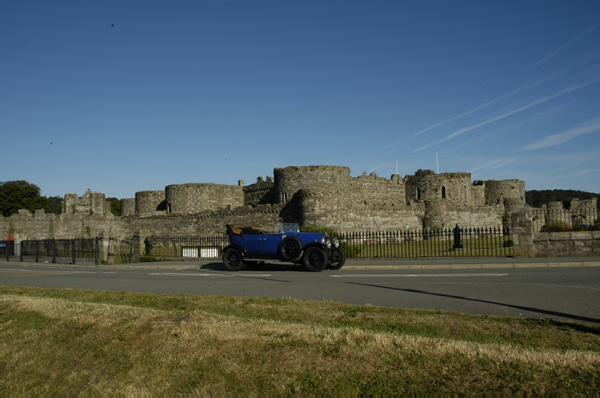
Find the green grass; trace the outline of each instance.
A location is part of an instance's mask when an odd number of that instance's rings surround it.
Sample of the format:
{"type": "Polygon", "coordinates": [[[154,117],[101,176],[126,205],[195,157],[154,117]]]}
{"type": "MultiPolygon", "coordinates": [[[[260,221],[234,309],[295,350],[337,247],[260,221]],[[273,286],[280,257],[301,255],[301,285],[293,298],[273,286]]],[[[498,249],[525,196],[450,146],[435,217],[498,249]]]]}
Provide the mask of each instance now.
{"type": "Polygon", "coordinates": [[[231,394],[380,394],[455,393],[597,394],[600,386],[600,327],[564,322],[352,305],[281,298],[168,295],[141,293],[50,289],[0,286],[3,297],[1,310],[3,351],[0,367],[3,371],[2,393],[7,394],[231,394]]]}

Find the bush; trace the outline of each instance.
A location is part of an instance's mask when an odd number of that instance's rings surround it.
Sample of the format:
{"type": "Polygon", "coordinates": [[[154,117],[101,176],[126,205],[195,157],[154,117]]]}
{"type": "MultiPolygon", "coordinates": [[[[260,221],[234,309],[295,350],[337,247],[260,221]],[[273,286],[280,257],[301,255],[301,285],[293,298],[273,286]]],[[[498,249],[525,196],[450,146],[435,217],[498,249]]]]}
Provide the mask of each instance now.
{"type": "Polygon", "coordinates": [[[503,247],[508,248],[506,247],[511,247],[515,244],[514,243],[512,239],[507,239],[507,240],[503,242],[503,247]]]}
{"type": "Polygon", "coordinates": [[[559,222],[551,222],[546,224],[541,228],[541,232],[558,232],[571,231],[571,229],[566,223],[558,221],[559,222]]]}
{"type": "Polygon", "coordinates": [[[300,226],[300,232],[314,232],[327,233],[330,237],[334,238],[337,234],[334,229],[330,228],[322,227],[307,225],[304,225],[300,226]]]}
{"type": "Polygon", "coordinates": [[[346,245],[345,251],[346,255],[346,257],[351,258],[358,258],[360,255],[361,251],[361,247],[357,245],[346,245]]]}

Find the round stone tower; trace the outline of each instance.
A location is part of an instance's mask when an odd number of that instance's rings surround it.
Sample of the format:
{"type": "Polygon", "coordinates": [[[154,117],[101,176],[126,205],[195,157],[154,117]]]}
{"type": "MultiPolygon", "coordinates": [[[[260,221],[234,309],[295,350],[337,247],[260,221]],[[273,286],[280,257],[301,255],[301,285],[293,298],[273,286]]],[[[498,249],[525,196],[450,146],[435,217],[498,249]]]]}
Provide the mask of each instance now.
{"type": "Polygon", "coordinates": [[[471,173],[445,173],[437,174],[430,170],[418,170],[414,176],[406,176],[405,181],[406,187],[405,189],[407,202],[422,201],[444,201],[456,206],[468,206],[472,205],[471,190],[471,173]]]}
{"type": "Polygon", "coordinates": [[[485,204],[495,204],[508,205],[511,207],[522,207],[526,205],[525,194],[525,185],[524,181],[513,179],[509,180],[489,180],[485,181],[485,204]]]}
{"type": "Polygon", "coordinates": [[[121,216],[132,216],[136,214],[136,199],[134,198],[124,198],[126,199],[121,199],[121,216]]]}
{"type": "Polygon", "coordinates": [[[136,213],[140,216],[146,216],[165,213],[166,207],[164,204],[165,200],[165,190],[154,190],[152,191],[146,191],[136,192],[135,199],[136,213]]]}
{"type": "Polygon", "coordinates": [[[192,214],[207,211],[217,211],[244,206],[244,197],[243,186],[237,186],[207,183],[189,183],[187,184],[170,185],[165,188],[167,205],[167,213],[182,214],[192,214]]]}
{"type": "Polygon", "coordinates": [[[305,166],[299,167],[293,166],[289,166],[283,169],[278,168],[274,169],[274,181],[276,194],[280,204],[285,204],[289,202],[298,191],[302,189],[308,192],[319,192],[325,194],[335,194],[339,196],[345,206],[349,205],[350,201],[350,185],[351,179],[349,167],[341,166],[305,166]]]}

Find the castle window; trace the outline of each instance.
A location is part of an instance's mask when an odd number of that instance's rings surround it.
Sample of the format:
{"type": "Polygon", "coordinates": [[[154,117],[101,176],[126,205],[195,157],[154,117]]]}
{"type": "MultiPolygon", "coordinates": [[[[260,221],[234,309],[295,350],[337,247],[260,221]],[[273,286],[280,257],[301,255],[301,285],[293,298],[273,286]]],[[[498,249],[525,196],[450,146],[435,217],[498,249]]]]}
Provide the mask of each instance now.
{"type": "Polygon", "coordinates": [[[417,200],[420,200],[421,198],[421,192],[420,188],[417,188],[417,200]]]}
{"type": "Polygon", "coordinates": [[[446,199],[447,195],[446,197],[446,187],[444,186],[442,186],[442,198],[445,199],[446,199]]]}
{"type": "Polygon", "coordinates": [[[287,193],[282,193],[281,196],[281,203],[283,204],[287,203],[287,193]]]}

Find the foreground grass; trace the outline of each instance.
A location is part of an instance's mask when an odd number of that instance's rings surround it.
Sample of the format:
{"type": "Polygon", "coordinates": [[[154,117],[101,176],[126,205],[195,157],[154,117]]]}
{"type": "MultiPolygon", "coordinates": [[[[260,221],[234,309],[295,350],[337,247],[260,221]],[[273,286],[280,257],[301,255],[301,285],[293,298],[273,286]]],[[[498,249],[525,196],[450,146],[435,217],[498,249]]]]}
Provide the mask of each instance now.
{"type": "Polygon", "coordinates": [[[0,286],[2,297],[2,335],[3,353],[0,365],[4,378],[3,393],[46,393],[142,394],[189,393],[213,394],[226,393],[339,393],[364,394],[439,392],[472,393],[490,392],[559,393],[597,393],[600,389],[600,328],[580,324],[386,308],[304,300],[210,296],[140,294],[125,292],[100,292],[0,286]]]}

